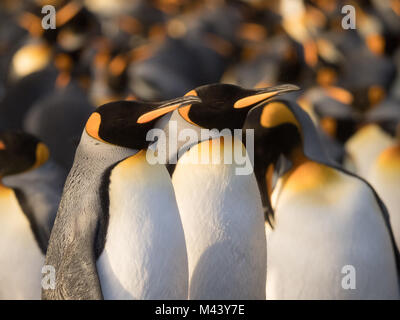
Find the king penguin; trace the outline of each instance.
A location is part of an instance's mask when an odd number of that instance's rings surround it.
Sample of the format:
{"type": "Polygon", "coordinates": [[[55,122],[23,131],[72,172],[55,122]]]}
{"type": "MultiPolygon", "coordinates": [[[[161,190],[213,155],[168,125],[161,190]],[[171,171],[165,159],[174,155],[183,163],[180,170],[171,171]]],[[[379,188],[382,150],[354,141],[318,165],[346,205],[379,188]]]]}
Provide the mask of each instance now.
{"type": "Polygon", "coordinates": [[[88,119],[75,155],[73,166],[68,176],[47,251],[46,264],[54,266],[56,270],[56,289],[42,291],[43,299],[186,299],[188,282],[187,257],[184,235],[171,181],[165,166],[160,164],[151,165],[147,159],[147,148],[150,142],[146,141],[146,134],[159,123],[157,119],[182,104],[198,102],[198,97],[184,97],[162,103],[149,103],[133,101],[112,102],[99,107],[88,119]]]}
{"type": "Polygon", "coordinates": [[[33,136],[21,132],[5,131],[0,134],[0,248],[0,299],[40,299],[42,274],[41,273],[48,241],[61,196],[63,181],[62,171],[49,158],[49,152],[47,147],[33,136]]]}
{"type": "Polygon", "coordinates": [[[255,128],[255,144],[262,145],[263,149],[255,158],[255,167],[260,166],[264,167],[264,180],[259,184],[263,185],[271,199],[274,212],[273,229],[267,227],[267,278],[266,293],[267,299],[399,299],[399,253],[395,247],[393,235],[385,206],[371,186],[364,180],[342,169],[327,157],[310,118],[297,104],[283,100],[275,100],[262,107],[253,109],[249,114],[244,128],[255,128]],[[290,166],[283,167],[274,183],[274,170],[282,156],[290,166]]]}
{"type": "Polygon", "coordinates": [[[367,180],[372,184],[386,205],[388,209],[398,250],[400,250],[400,200],[399,196],[400,182],[400,109],[398,105],[394,103],[381,107],[380,110],[375,110],[374,119],[379,121],[380,120],[388,125],[388,127],[396,127],[395,137],[389,136],[392,140],[390,144],[383,148],[379,154],[373,159],[366,176],[367,180]]]}
{"type": "Polygon", "coordinates": [[[235,157],[231,162],[225,161],[231,155],[238,152],[246,157],[246,164],[249,159],[241,139],[231,134],[231,130],[242,128],[243,123],[250,108],[274,96],[298,89],[295,85],[284,85],[260,89],[245,89],[236,85],[224,84],[211,84],[196,88],[187,94],[199,97],[202,102],[180,107],[172,116],[169,122],[176,121],[178,136],[185,135],[188,128],[199,137],[184,145],[178,145],[178,159],[172,176],[172,180],[185,234],[189,265],[189,299],[265,299],[265,279],[266,249],[263,214],[260,196],[252,169],[245,173],[239,173],[238,169],[243,169],[235,157]],[[200,138],[202,129],[217,129],[218,133],[211,138],[200,138]],[[204,159],[202,154],[206,154],[205,162],[191,160],[204,159]],[[225,134],[223,129],[229,129],[229,133],[225,134]]]}

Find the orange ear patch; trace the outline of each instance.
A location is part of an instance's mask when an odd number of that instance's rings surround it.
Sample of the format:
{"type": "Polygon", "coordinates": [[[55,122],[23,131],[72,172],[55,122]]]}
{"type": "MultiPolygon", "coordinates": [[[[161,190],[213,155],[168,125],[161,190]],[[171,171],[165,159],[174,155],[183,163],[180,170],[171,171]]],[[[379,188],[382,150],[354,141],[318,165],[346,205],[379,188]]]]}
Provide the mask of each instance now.
{"type": "Polygon", "coordinates": [[[235,109],[244,108],[252,105],[262,101],[271,97],[275,96],[278,92],[277,91],[275,92],[271,92],[263,93],[246,97],[239,100],[235,102],[234,107],[235,109]]]}
{"type": "Polygon", "coordinates": [[[55,84],[56,87],[59,88],[64,88],[70,83],[71,79],[70,73],[66,71],[62,71],[64,72],[60,72],[56,79],[55,84]]]}
{"type": "Polygon", "coordinates": [[[344,104],[351,104],[353,101],[353,95],[348,91],[342,88],[332,86],[325,89],[325,93],[330,97],[344,104]]]}
{"type": "Polygon", "coordinates": [[[0,141],[0,150],[6,150],[6,147],[3,141],[1,139],[0,141]]]}
{"type": "Polygon", "coordinates": [[[127,63],[125,59],[120,55],[118,55],[114,58],[113,58],[109,65],[109,67],[110,73],[114,76],[120,76],[127,66],[127,63]]]}
{"type": "Polygon", "coordinates": [[[365,40],[368,47],[371,51],[372,52],[377,55],[383,55],[385,50],[385,42],[384,38],[381,35],[373,33],[369,35],[368,35],[365,40]]]}
{"type": "Polygon", "coordinates": [[[194,125],[196,125],[195,123],[190,120],[189,115],[190,110],[191,106],[192,105],[188,105],[178,109],[178,111],[182,118],[183,118],[188,122],[194,125]]]}
{"type": "Polygon", "coordinates": [[[37,147],[36,148],[36,159],[35,164],[32,169],[34,169],[39,167],[42,165],[49,159],[50,155],[49,149],[48,149],[46,145],[42,143],[38,143],[37,147]]]}
{"type": "Polygon", "coordinates": [[[241,24],[237,33],[239,37],[249,41],[255,41],[253,42],[262,41],[267,36],[267,32],[265,28],[261,25],[253,23],[244,23],[242,24],[241,24]]]}
{"type": "Polygon", "coordinates": [[[31,13],[27,12],[25,12],[19,17],[18,18],[18,24],[23,28],[27,30],[28,30],[28,32],[34,36],[38,37],[42,35],[44,31],[41,24],[41,19],[35,15],[31,13]]]}
{"type": "Polygon", "coordinates": [[[101,116],[99,113],[95,112],[89,117],[89,118],[86,125],[86,131],[91,137],[97,139],[95,140],[103,141],[99,136],[98,134],[100,125],[101,123],[101,116]]]}
{"type": "Polygon", "coordinates": [[[400,144],[396,145],[388,148],[382,152],[378,158],[378,165],[382,168],[384,168],[390,171],[395,171],[399,172],[400,170],[400,144]]]}
{"type": "Polygon", "coordinates": [[[335,119],[331,117],[325,117],[320,120],[320,125],[321,127],[324,131],[326,133],[330,136],[333,137],[335,137],[337,130],[337,123],[335,119]]]}
{"type": "Polygon", "coordinates": [[[74,1],[72,1],[67,4],[59,10],[58,11],[56,17],[56,23],[57,27],[59,27],[63,25],[73,18],[80,10],[82,6],[78,3],[74,1]]]}
{"type": "Polygon", "coordinates": [[[371,106],[373,106],[377,104],[382,101],[385,97],[385,89],[378,85],[372,85],[368,90],[368,100],[371,106]]]}
{"type": "MultiPolygon", "coordinates": [[[[190,120],[189,115],[190,110],[191,106],[192,105],[188,105],[183,107],[182,107],[178,109],[178,111],[182,118],[183,118],[188,122],[194,125],[196,125],[195,123],[190,120]]],[[[185,96],[198,96],[197,92],[194,90],[192,90],[185,94],[185,96]]]]}
{"type": "Polygon", "coordinates": [[[260,119],[260,124],[264,127],[268,128],[275,127],[281,124],[286,123],[291,123],[297,126],[295,127],[300,127],[297,120],[290,109],[284,104],[280,102],[273,102],[264,107],[260,119]]]}
{"type": "Polygon", "coordinates": [[[337,78],[337,74],[335,70],[331,68],[327,67],[326,67],[319,69],[317,73],[317,78],[316,80],[319,85],[324,86],[329,86],[336,82],[337,78]]]}
{"type": "Polygon", "coordinates": [[[177,104],[170,106],[154,110],[146,113],[142,115],[138,118],[137,123],[143,124],[151,121],[176,109],[180,106],[180,104],[177,104]]]}
{"type": "Polygon", "coordinates": [[[314,67],[318,62],[318,49],[316,44],[314,41],[310,40],[311,41],[307,41],[304,45],[304,57],[306,62],[309,66],[314,67]]]}

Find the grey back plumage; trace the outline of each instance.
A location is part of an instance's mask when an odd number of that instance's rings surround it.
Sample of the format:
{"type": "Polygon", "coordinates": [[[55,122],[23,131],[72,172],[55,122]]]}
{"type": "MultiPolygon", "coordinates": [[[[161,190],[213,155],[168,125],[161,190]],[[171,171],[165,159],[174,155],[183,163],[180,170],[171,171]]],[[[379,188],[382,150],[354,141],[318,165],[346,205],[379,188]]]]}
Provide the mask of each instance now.
{"type": "Polygon", "coordinates": [[[124,148],[100,142],[92,138],[84,131],[76,153],[73,166],[69,174],[63,191],[63,195],[52,232],[46,257],[46,264],[54,267],[56,271],[56,290],[42,290],[42,298],[47,299],[102,299],[103,297],[96,267],[96,241],[104,241],[104,239],[96,239],[100,229],[106,228],[108,212],[103,212],[108,208],[102,208],[102,203],[101,190],[104,173],[116,163],[134,154],[134,150],[124,148]]]}
{"type": "Polygon", "coordinates": [[[4,177],[2,181],[7,186],[13,189],[16,195],[22,210],[28,218],[33,232],[41,250],[45,255],[51,230],[53,225],[57,210],[59,204],[66,175],[65,171],[52,161],[48,161],[43,165],[36,169],[18,174],[4,177]]]}

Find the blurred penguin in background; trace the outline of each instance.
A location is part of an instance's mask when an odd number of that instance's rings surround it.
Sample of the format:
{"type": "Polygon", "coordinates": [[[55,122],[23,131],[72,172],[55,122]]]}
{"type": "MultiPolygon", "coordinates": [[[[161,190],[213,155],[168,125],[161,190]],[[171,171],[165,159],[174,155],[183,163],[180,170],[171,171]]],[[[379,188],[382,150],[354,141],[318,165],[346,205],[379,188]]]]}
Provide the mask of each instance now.
{"type": "Polygon", "coordinates": [[[275,100],[250,112],[244,128],[254,128],[256,132],[255,145],[262,145],[266,147],[256,148],[255,165],[256,171],[263,173],[258,175],[260,190],[264,190],[263,196],[267,195],[271,213],[270,220],[272,228],[267,223],[267,299],[399,299],[399,252],[396,247],[386,207],[373,188],[364,180],[342,169],[327,156],[311,120],[299,106],[291,102],[283,100],[275,100]],[[345,290],[342,286],[343,266],[352,265],[356,269],[357,285],[353,290],[345,290]]]}
{"type": "Polygon", "coordinates": [[[43,265],[48,242],[60,199],[64,182],[63,171],[49,158],[50,154],[46,146],[36,138],[28,134],[20,132],[2,131],[0,135],[0,224],[1,233],[0,238],[2,244],[0,252],[0,299],[40,299],[42,274],[41,272],[43,265]]]}

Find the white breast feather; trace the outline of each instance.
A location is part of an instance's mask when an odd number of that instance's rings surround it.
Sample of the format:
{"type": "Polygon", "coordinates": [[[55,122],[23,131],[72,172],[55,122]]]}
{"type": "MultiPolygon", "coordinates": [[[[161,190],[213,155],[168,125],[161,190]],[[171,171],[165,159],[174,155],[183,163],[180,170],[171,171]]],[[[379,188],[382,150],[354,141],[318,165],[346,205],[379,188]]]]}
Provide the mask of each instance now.
{"type": "Polygon", "coordinates": [[[279,183],[273,195],[276,219],[275,230],[267,232],[267,299],[399,299],[399,292],[392,246],[379,208],[371,190],[357,179],[343,175],[346,182],[331,188],[320,188],[318,192],[307,195],[295,193],[285,189],[280,190],[279,183]],[[356,290],[343,290],[341,283],[345,275],[341,272],[344,265],[353,265],[356,271],[356,290]]]}
{"type": "Polygon", "coordinates": [[[150,166],[143,160],[138,165],[132,166],[125,170],[121,170],[117,167],[113,170],[110,187],[110,212],[105,249],[97,262],[97,267],[103,293],[105,299],[187,299],[187,257],[183,231],[170,179],[165,167],[160,165],[150,166]]]}
{"type": "MultiPolygon", "coordinates": [[[[190,299],[265,299],[265,285],[261,282],[265,279],[266,251],[264,225],[261,200],[254,174],[248,175],[235,175],[236,164],[192,164],[180,162],[193,153],[198,153],[198,146],[194,146],[191,150],[185,153],[178,163],[172,179],[185,233],[189,263],[190,299]]],[[[235,147],[243,148],[240,141],[235,141],[235,147]]]]}
{"type": "Polygon", "coordinates": [[[0,299],[40,299],[41,295],[41,270],[44,263],[44,257],[35,239],[28,220],[24,213],[23,213],[13,192],[11,190],[8,195],[0,195],[0,295],[0,299]]]}

